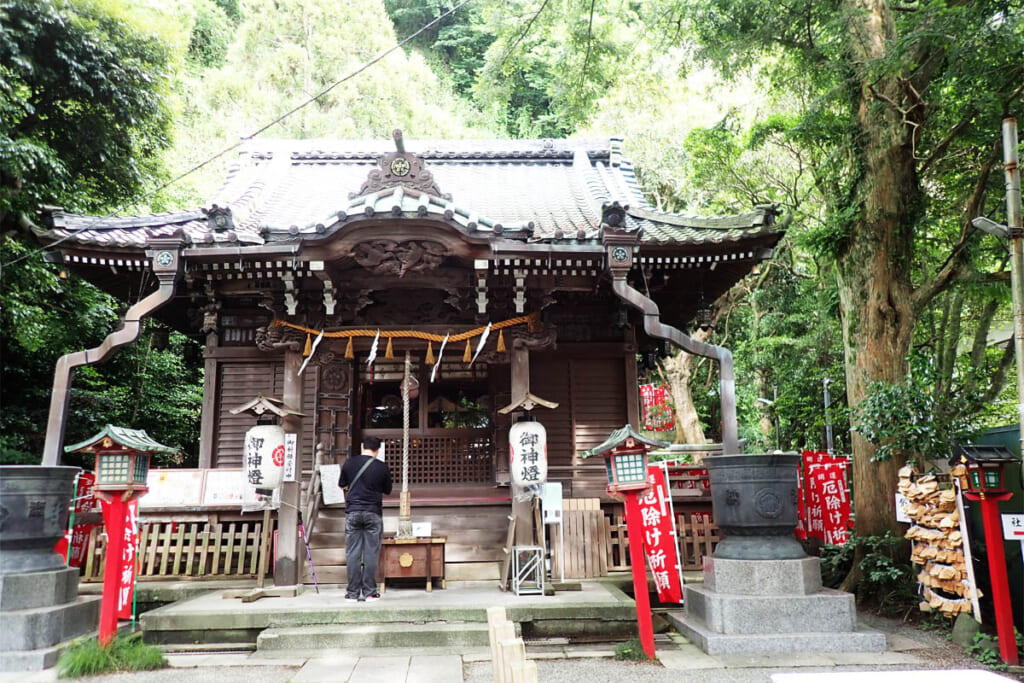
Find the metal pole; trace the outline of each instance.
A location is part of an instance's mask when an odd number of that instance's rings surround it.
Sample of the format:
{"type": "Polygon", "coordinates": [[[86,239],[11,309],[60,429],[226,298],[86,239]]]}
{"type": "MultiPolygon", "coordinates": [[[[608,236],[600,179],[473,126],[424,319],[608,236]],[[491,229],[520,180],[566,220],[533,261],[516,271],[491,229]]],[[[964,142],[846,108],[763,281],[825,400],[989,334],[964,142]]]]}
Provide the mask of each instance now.
{"type": "Polygon", "coordinates": [[[830,412],[830,394],[828,386],[831,381],[828,377],[822,380],[823,385],[826,431],[826,448],[829,455],[833,455],[833,437],[832,424],[830,412]]]}
{"type": "Polygon", "coordinates": [[[1018,162],[1018,146],[1017,123],[1015,118],[1007,118],[1002,121],[1004,168],[1006,183],[1007,224],[1010,241],[1010,255],[1014,332],[1014,348],[1017,369],[1018,415],[1022,452],[1024,452],[1024,276],[1024,230],[1022,226],[1020,176],[1018,162]]]}

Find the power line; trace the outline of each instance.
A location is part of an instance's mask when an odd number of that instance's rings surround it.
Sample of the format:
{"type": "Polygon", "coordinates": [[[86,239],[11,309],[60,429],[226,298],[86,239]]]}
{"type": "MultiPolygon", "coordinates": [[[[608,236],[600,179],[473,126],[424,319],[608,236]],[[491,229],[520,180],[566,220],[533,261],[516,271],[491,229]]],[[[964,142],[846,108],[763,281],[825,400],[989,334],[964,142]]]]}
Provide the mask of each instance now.
{"type": "Polygon", "coordinates": [[[69,239],[76,234],[92,228],[107,219],[116,216],[132,205],[143,201],[164,190],[241,146],[324,96],[337,87],[365,71],[440,22],[453,14],[473,0],[465,0],[432,20],[400,42],[369,60],[353,71],[332,83],[317,93],[246,136],[162,184],[130,202],[125,202],[106,214],[82,226],[72,230],[66,235],[45,246],[28,252],[0,266],[0,277],[2,277],[2,269],[11,266],[54,247],[69,239]]]}

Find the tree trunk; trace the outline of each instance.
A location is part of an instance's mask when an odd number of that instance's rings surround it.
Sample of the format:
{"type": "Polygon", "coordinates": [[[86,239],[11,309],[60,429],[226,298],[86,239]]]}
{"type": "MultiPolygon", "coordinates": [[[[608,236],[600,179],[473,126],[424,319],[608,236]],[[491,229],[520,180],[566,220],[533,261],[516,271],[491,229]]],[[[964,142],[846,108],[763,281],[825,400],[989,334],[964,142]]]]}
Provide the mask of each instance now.
{"type": "MultiPolygon", "coordinates": [[[[859,90],[855,93],[858,130],[849,150],[858,158],[859,175],[854,181],[851,200],[861,209],[849,228],[849,235],[837,260],[848,400],[853,411],[868,393],[868,385],[874,381],[896,382],[903,379],[907,370],[906,360],[917,318],[912,299],[913,210],[920,193],[913,152],[914,112],[899,111],[894,105],[906,101],[906,82],[894,75],[872,76],[869,66],[885,58],[887,49],[895,43],[895,27],[886,3],[880,0],[847,0],[849,49],[853,63],[864,65],[859,90]]],[[[863,536],[898,532],[894,502],[898,471],[906,462],[905,454],[886,462],[871,462],[876,448],[855,431],[852,436],[853,464],[853,493],[856,515],[856,534],[863,536]]]]}
{"type": "MultiPolygon", "coordinates": [[[[706,444],[706,438],[693,399],[691,385],[693,364],[697,357],[684,351],[680,351],[663,362],[663,378],[668,384],[674,406],[676,430],[676,443],[697,444],[706,444]]],[[[694,340],[705,341],[709,336],[708,332],[699,330],[690,335],[694,340]]]]}

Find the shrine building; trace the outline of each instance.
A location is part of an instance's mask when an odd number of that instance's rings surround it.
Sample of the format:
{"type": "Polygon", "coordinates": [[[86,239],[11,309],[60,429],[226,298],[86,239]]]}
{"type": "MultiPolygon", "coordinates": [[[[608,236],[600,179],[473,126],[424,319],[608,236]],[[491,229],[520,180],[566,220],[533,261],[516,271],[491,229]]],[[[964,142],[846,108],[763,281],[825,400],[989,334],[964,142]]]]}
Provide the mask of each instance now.
{"type": "MultiPolygon", "coordinates": [[[[663,213],[648,202],[619,140],[405,141],[397,130],[391,141],[253,141],[243,150],[216,196],[204,207],[143,216],[95,217],[46,208],[39,217],[39,239],[60,253],[68,269],[131,305],[124,324],[99,347],[62,358],[57,367],[44,464],[59,464],[73,368],[99,360],[138,337],[141,319],[149,316],[203,343],[205,368],[199,466],[208,470],[242,469],[243,437],[254,418],[230,410],[259,396],[276,397],[298,415],[285,424],[298,438],[297,482],[281,496],[302,510],[316,464],[337,464],[358,451],[363,435],[381,437],[397,490],[385,503],[386,529],[393,529],[403,471],[404,409],[401,385],[407,351],[418,387],[409,398],[407,478],[414,518],[447,537],[445,557],[449,578],[496,578],[511,505],[508,432],[513,423],[529,414],[547,428],[548,480],[562,483],[564,498],[607,498],[603,465],[579,457],[625,424],[639,426],[637,355],[668,342],[728,364],[722,371],[722,438],[727,451],[737,447],[731,358],[726,350],[691,340],[684,332],[711,303],[770,255],[781,236],[772,206],[720,218],[663,213]]],[[[322,582],[342,575],[344,536],[318,556],[322,582]]],[[[282,530],[283,556],[303,559],[276,569],[301,574],[305,551],[282,530]]],[[[323,507],[308,524],[328,534],[344,510],[323,507]]]]}

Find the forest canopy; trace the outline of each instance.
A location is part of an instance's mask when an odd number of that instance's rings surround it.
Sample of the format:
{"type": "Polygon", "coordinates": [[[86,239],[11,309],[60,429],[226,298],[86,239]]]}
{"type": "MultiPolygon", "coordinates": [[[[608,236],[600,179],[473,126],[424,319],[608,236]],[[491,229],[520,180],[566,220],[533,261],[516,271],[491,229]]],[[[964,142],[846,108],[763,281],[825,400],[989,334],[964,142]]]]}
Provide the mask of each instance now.
{"type": "MultiPolygon", "coordinates": [[[[530,0],[451,2],[431,0],[176,0],[159,9],[122,0],[0,0],[0,220],[2,226],[3,459],[33,460],[37,455],[55,357],[99,340],[116,324],[119,302],[41,262],[27,231],[39,203],[102,214],[202,205],[213,195],[239,143],[263,128],[266,138],[384,138],[400,127],[408,140],[442,138],[604,136],[621,134],[652,204],[666,210],[697,214],[734,213],[758,204],[778,204],[787,232],[773,259],[713,304],[714,326],[694,333],[735,350],[741,428],[749,449],[823,447],[826,424],[834,426],[835,449],[852,455],[861,500],[889,501],[901,464],[945,457],[953,444],[988,426],[1015,420],[1012,346],[1005,342],[1010,319],[1009,265],[1005,245],[971,227],[975,215],[1005,222],[999,131],[1001,118],[1019,113],[1024,72],[1024,15],[1017,4],[985,0],[858,3],[852,0],[798,0],[783,6],[751,0],[530,0]],[[826,413],[822,391],[828,387],[834,403],[826,413]]],[[[202,375],[196,340],[174,331],[166,348],[155,330],[108,365],[84,370],[76,380],[72,437],[86,437],[102,422],[132,422],[195,457],[202,375]],[[175,410],[161,410],[157,386],[175,393],[175,410]]],[[[670,385],[683,442],[718,438],[715,368],[682,354],[640,359],[649,379],[670,385]]],[[[857,521],[870,533],[891,527],[887,502],[872,513],[863,505],[857,521]]]]}

